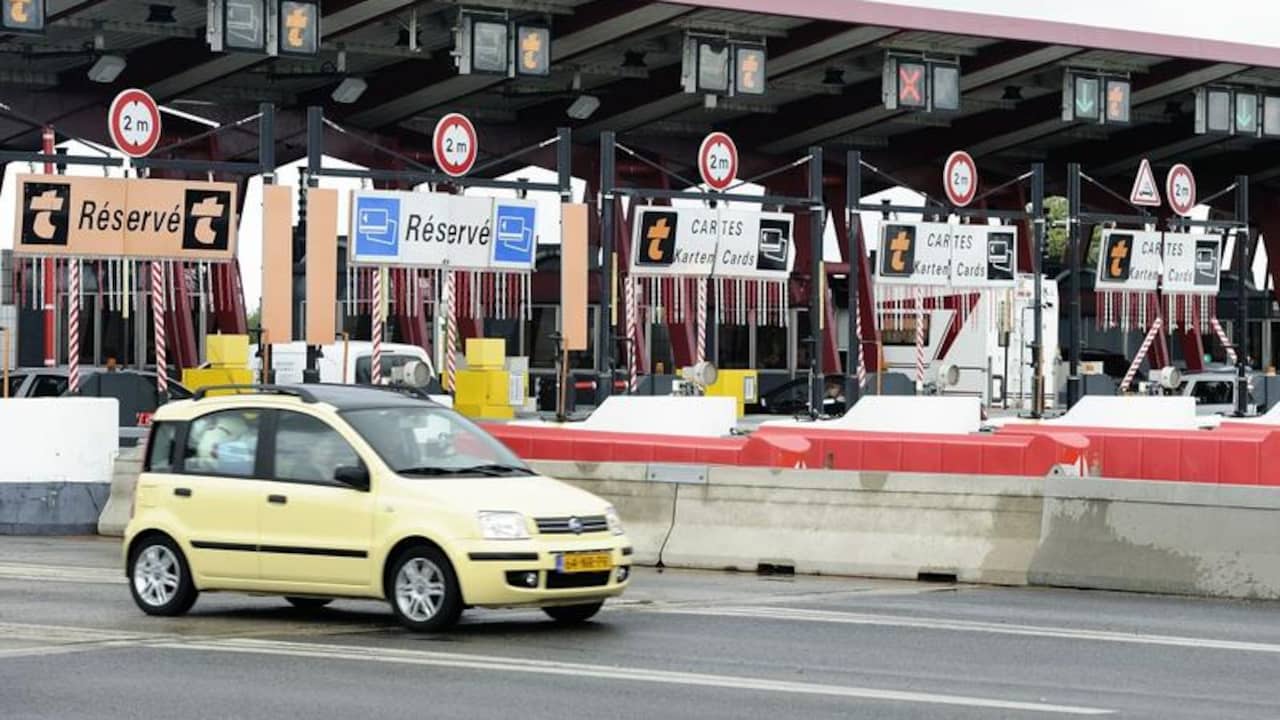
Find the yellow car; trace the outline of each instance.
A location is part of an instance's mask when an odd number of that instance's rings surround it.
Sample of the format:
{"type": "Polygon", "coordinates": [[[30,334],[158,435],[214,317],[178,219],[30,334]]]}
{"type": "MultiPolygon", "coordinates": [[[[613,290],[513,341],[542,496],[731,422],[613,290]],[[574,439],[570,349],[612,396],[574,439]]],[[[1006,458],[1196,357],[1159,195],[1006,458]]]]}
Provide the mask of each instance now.
{"type": "Polygon", "coordinates": [[[502,444],[453,410],[390,388],[318,385],[243,387],[165,405],[156,413],[124,540],[124,553],[131,594],[142,611],[152,615],[179,615],[189,610],[202,590],[281,595],[300,608],[318,608],[339,597],[385,599],[404,626],[421,631],[448,628],[467,607],[540,607],[557,622],[582,622],[594,615],[606,599],[620,595],[629,581],[632,551],[614,508],[596,496],[533,472],[502,444]]]}

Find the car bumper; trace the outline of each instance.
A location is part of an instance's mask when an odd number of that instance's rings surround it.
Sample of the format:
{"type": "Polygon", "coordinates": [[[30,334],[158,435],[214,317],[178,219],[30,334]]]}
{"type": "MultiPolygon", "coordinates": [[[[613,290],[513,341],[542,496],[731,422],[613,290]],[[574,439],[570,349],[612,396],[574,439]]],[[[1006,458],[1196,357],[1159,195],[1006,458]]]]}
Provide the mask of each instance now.
{"type": "Polygon", "coordinates": [[[464,544],[455,563],[465,602],[469,606],[496,607],[564,605],[591,602],[621,595],[629,583],[632,560],[632,546],[625,536],[611,536],[602,540],[536,540],[513,542],[478,541],[464,544]],[[569,573],[559,571],[559,558],[565,553],[605,552],[610,556],[610,568],[591,572],[569,573]],[[536,574],[536,583],[531,586],[525,582],[530,573],[536,574]],[[621,568],[625,568],[625,578],[620,576],[621,568]]]}

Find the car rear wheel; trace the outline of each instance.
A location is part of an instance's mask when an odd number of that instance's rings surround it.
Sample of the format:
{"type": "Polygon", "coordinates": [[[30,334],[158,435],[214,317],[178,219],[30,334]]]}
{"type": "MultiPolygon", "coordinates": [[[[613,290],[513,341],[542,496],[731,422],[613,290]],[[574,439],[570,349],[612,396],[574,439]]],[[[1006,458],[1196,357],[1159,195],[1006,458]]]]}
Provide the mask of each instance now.
{"type": "Polygon", "coordinates": [[[597,614],[603,605],[603,601],[593,603],[576,605],[549,607],[543,608],[544,612],[556,622],[564,624],[576,624],[585,622],[597,614]]]}
{"type": "Polygon", "coordinates": [[[334,600],[331,598],[321,598],[307,597],[287,596],[285,599],[296,608],[307,611],[313,611],[318,610],[330,604],[334,600]]]}
{"type": "Polygon", "coordinates": [[[426,632],[447,629],[456,623],[462,613],[462,598],[454,570],[442,552],[430,546],[422,545],[408,548],[399,554],[391,566],[391,579],[388,595],[393,612],[404,626],[413,631],[426,632]]]}
{"type": "Polygon", "coordinates": [[[162,535],[152,535],[137,543],[130,556],[128,574],[131,593],[135,602],[144,613],[157,616],[175,616],[184,614],[193,606],[198,594],[192,580],[188,564],[182,552],[170,538],[162,535]]]}

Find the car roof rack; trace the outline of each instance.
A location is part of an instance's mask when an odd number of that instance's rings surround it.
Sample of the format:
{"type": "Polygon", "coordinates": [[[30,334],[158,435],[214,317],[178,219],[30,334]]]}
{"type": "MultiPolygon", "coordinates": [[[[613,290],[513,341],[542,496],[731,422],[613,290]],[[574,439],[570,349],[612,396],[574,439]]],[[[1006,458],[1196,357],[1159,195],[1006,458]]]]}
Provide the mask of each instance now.
{"type": "Polygon", "coordinates": [[[234,391],[238,394],[275,394],[296,397],[307,403],[317,403],[317,398],[310,392],[300,387],[265,384],[229,384],[225,385],[207,386],[195,391],[192,397],[192,401],[198,401],[205,398],[210,391],[234,391]]]}
{"type": "Polygon", "coordinates": [[[395,393],[414,397],[435,404],[439,404],[430,395],[425,388],[401,384],[345,383],[315,383],[321,387],[350,388],[369,389],[395,393]]]}

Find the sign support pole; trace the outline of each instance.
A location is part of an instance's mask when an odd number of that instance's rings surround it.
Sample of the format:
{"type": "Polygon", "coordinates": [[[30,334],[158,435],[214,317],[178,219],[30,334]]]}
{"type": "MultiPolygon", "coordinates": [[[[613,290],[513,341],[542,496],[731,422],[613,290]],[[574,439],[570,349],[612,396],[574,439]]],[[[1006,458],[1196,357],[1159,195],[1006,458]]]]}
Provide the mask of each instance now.
{"type": "Polygon", "coordinates": [[[809,197],[811,205],[810,238],[811,265],[809,323],[812,340],[810,364],[811,368],[810,387],[811,414],[816,417],[821,412],[825,387],[822,364],[824,347],[822,330],[824,302],[822,291],[824,287],[823,244],[825,213],[823,202],[823,150],[819,145],[809,148],[809,197]]]}
{"type": "MultiPolygon", "coordinates": [[[[318,187],[319,176],[322,165],[323,145],[323,112],[321,107],[308,107],[307,120],[308,162],[307,175],[304,182],[300,183],[300,191],[304,199],[308,189],[318,187]]],[[[318,363],[320,355],[320,347],[308,344],[306,348],[306,363],[303,375],[303,383],[318,383],[320,379],[318,363]]],[[[308,206],[304,201],[299,209],[299,233],[305,240],[306,234],[308,206]]]]}
{"type": "Polygon", "coordinates": [[[1246,279],[1249,270],[1248,263],[1248,248],[1251,241],[1251,234],[1249,226],[1249,176],[1240,174],[1236,179],[1236,219],[1241,225],[1237,230],[1235,249],[1238,288],[1237,301],[1237,371],[1236,414],[1240,418],[1248,413],[1248,398],[1247,365],[1249,356],[1248,311],[1248,302],[1246,279]]]}
{"type": "Polygon", "coordinates": [[[600,290],[596,350],[596,367],[597,379],[596,396],[598,405],[611,395],[613,382],[612,371],[613,365],[611,311],[613,271],[615,261],[614,194],[616,149],[616,136],[611,130],[601,133],[601,180],[600,184],[601,200],[601,239],[600,290]]]}
{"type": "Polygon", "coordinates": [[[1069,368],[1067,383],[1067,403],[1068,409],[1076,404],[1082,396],[1080,369],[1081,329],[1082,322],[1081,311],[1081,284],[1080,280],[1081,264],[1080,250],[1081,242],[1081,166],[1077,163],[1069,163],[1068,168],[1068,203],[1069,255],[1068,266],[1071,273],[1070,286],[1068,348],[1069,368]]]}
{"type": "Polygon", "coordinates": [[[1033,396],[1031,414],[1032,419],[1040,419],[1043,415],[1045,402],[1044,393],[1044,363],[1042,263],[1045,238],[1044,195],[1044,163],[1034,163],[1032,173],[1032,230],[1033,236],[1032,265],[1034,293],[1033,304],[1033,314],[1034,330],[1032,347],[1033,359],[1033,396]]]}
{"type": "MultiPolygon", "coordinates": [[[[44,366],[49,367],[57,366],[55,313],[56,291],[56,278],[54,261],[50,258],[46,258],[41,261],[43,271],[44,341],[44,366]]],[[[42,133],[42,152],[51,157],[55,152],[55,134],[52,126],[44,126],[42,133]]],[[[44,165],[44,174],[52,174],[55,168],[47,161],[44,165]]]]}
{"type": "Polygon", "coordinates": [[[861,343],[859,298],[862,255],[858,240],[861,231],[860,214],[857,208],[861,200],[861,151],[847,152],[846,203],[847,214],[846,229],[847,233],[846,258],[849,266],[848,279],[848,338],[846,389],[846,409],[853,407],[860,397],[862,373],[862,347],[861,343]]]}
{"type": "MultiPolygon", "coordinates": [[[[261,115],[259,122],[259,164],[264,186],[274,185],[276,180],[275,137],[275,128],[274,105],[270,103],[261,103],[258,108],[261,115]]],[[[261,313],[258,331],[258,344],[261,357],[261,370],[260,381],[264,384],[273,384],[275,376],[272,360],[271,344],[265,341],[266,337],[261,330],[261,313]]],[[[262,301],[260,296],[258,305],[261,309],[262,301]]]]}

